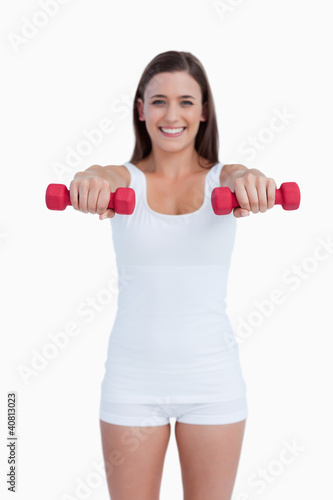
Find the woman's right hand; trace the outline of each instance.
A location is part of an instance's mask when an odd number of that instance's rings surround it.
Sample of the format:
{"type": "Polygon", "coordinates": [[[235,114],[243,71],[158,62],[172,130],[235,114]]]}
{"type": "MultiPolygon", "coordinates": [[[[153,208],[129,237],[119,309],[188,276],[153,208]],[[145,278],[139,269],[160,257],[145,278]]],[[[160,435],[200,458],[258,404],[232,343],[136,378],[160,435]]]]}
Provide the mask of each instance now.
{"type": "Polygon", "coordinates": [[[70,192],[70,200],[73,207],[76,210],[82,211],[83,213],[100,214],[100,220],[107,218],[111,218],[115,216],[115,211],[108,208],[112,188],[108,180],[95,174],[84,171],[85,172],[77,172],[71,182],[69,190],[70,192]]]}

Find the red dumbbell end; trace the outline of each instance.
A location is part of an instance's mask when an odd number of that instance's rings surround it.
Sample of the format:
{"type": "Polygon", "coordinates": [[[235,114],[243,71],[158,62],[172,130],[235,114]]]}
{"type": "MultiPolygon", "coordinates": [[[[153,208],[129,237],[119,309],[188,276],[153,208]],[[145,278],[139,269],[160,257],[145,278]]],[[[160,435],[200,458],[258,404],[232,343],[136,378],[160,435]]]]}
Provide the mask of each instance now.
{"type": "Polygon", "coordinates": [[[235,199],[237,207],[237,201],[234,194],[228,187],[218,187],[213,189],[211,198],[211,202],[213,210],[216,215],[226,215],[230,213],[235,205],[235,199]]]}
{"type": "Polygon", "coordinates": [[[129,215],[133,213],[135,208],[135,192],[132,188],[124,187],[118,187],[114,193],[111,193],[110,200],[108,207],[114,209],[116,213],[121,214],[125,214],[129,215]]]}
{"type": "Polygon", "coordinates": [[[49,184],[46,190],[45,199],[47,208],[51,210],[63,210],[69,205],[71,205],[69,191],[65,185],[61,184],[49,184]]]}
{"type": "Polygon", "coordinates": [[[295,210],[299,208],[300,202],[300,191],[299,187],[296,182],[286,182],[281,184],[280,188],[276,191],[276,195],[275,204],[281,204],[284,210],[295,210]]]}

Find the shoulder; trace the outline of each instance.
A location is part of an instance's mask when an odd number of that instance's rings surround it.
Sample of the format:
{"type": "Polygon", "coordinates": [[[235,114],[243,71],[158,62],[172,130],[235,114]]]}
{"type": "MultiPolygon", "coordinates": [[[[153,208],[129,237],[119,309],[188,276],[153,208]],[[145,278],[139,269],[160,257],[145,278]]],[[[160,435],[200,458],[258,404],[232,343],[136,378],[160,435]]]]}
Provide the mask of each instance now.
{"type": "Polygon", "coordinates": [[[131,179],[131,176],[129,171],[126,166],[122,165],[108,165],[104,167],[107,172],[118,177],[119,180],[122,181],[123,187],[128,187],[130,183],[131,179]]]}

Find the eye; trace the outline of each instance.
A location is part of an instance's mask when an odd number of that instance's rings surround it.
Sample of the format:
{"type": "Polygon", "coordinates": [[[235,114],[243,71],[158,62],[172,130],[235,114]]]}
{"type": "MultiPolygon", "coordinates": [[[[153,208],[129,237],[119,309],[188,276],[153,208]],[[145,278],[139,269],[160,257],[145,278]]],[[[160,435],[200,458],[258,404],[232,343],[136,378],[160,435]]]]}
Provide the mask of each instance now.
{"type": "MultiPolygon", "coordinates": [[[[156,100],[152,102],[152,104],[163,103],[165,103],[165,101],[161,100],[156,100]]],[[[180,102],[185,103],[186,103],[190,105],[192,105],[194,104],[190,101],[185,100],[180,102]]]]}

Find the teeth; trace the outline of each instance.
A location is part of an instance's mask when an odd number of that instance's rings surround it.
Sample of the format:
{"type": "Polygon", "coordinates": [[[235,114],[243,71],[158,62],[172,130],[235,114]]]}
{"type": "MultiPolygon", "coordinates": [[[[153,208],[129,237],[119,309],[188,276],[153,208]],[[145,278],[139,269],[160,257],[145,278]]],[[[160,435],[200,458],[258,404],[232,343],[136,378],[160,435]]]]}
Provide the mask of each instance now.
{"type": "Polygon", "coordinates": [[[161,126],[161,128],[163,132],[171,134],[174,133],[174,134],[179,133],[184,130],[185,127],[181,128],[174,129],[162,128],[161,126]]]}

